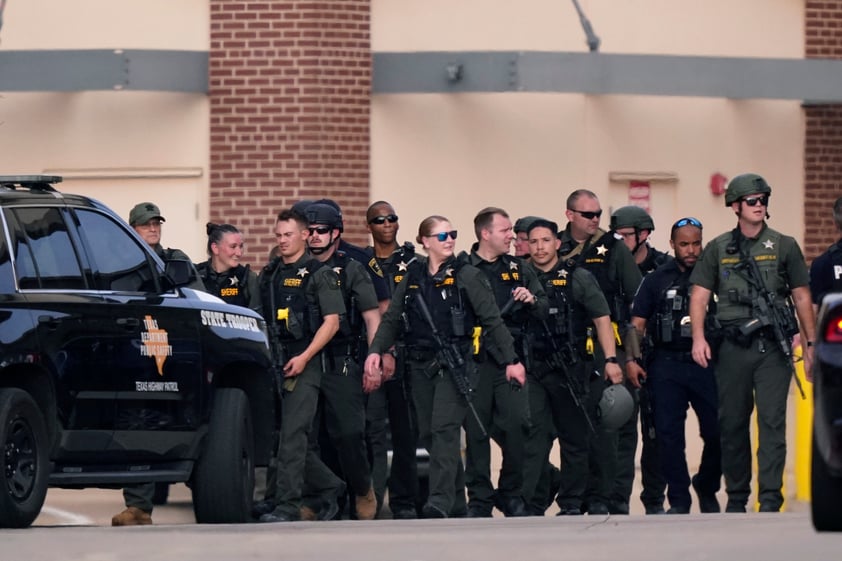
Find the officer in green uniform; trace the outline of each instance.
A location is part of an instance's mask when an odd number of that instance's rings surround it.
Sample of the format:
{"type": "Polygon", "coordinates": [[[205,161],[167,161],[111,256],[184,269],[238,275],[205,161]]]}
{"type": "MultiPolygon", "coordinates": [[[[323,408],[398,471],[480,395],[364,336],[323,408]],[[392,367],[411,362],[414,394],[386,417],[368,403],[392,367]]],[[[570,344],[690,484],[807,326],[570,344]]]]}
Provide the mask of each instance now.
{"type": "MultiPolygon", "coordinates": [[[[561,237],[562,243],[561,247],[562,259],[574,259],[577,265],[586,269],[595,276],[608,302],[617,345],[617,359],[622,369],[625,357],[620,332],[628,327],[630,306],[642,278],[640,271],[627,247],[610,232],[606,232],[598,227],[602,211],[597,195],[589,190],[581,189],[569,194],[566,205],[568,224],[561,237]]],[[[632,487],[633,473],[627,474],[626,479],[619,484],[615,482],[618,464],[618,431],[606,431],[597,425],[597,435],[592,439],[589,466],[591,472],[586,499],[587,511],[592,514],[628,514],[628,503],[632,487]]],[[[599,400],[601,396],[600,390],[602,382],[597,377],[592,384],[596,385],[590,395],[592,399],[599,400]]],[[[631,443],[624,441],[626,448],[632,448],[631,443]]]]}
{"type": "Polygon", "coordinates": [[[299,521],[305,485],[305,463],[308,494],[332,498],[326,508],[335,516],[337,509],[335,499],[345,491],[345,485],[308,446],[308,438],[317,406],[322,375],[321,352],[339,330],[340,316],[346,313],[337,273],[312,258],[306,251],[306,242],[309,234],[307,218],[286,209],[279,214],[274,228],[280,255],[265,267],[260,276],[260,288],[265,318],[270,327],[273,343],[282,349],[281,365],[284,380],[281,431],[277,456],[277,480],[274,498],[276,506],[273,511],[260,516],[260,522],[299,521]]]}
{"type": "MultiPolygon", "coordinates": [[[[539,281],[545,289],[550,304],[548,320],[529,323],[529,336],[532,342],[532,366],[528,371],[528,385],[532,423],[525,445],[524,478],[523,494],[531,514],[542,516],[548,505],[549,483],[546,469],[552,442],[558,436],[561,456],[560,484],[556,500],[560,508],[559,515],[580,515],[588,476],[588,449],[592,432],[590,419],[594,414],[587,409],[590,378],[594,370],[594,354],[587,349],[588,333],[595,327],[600,344],[606,357],[616,356],[615,343],[608,304],[595,278],[583,268],[575,268],[574,263],[562,261],[558,253],[560,243],[557,223],[542,219],[535,219],[528,230],[529,250],[532,265],[537,269],[539,281]]],[[[606,375],[615,383],[622,382],[622,372],[618,364],[609,362],[606,366],[606,375]]]]}
{"type": "MultiPolygon", "coordinates": [[[[332,205],[317,202],[307,206],[306,213],[309,225],[308,249],[315,259],[338,274],[346,312],[340,319],[340,329],[323,351],[326,367],[321,380],[321,420],[337,456],[339,468],[355,497],[355,514],[358,519],[369,520],[375,517],[377,509],[365,439],[365,397],[362,384],[361,346],[373,337],[380,323],[378,301],[371,278],[363,265],[338,249],[342,216],[332,205]]],[[[318,438],[314,433],[310,441],[318,438]]]]}
{"type": "Polygon", "coordinates": [[[713,291],[718,297],[717,317],[725,334],[714,363],[718,389],[722,463],[728,497],[726,512],[745,512],[750,490],[752,470],[750,431],[750,417],[756,404],[758,431],[758,498],[762,512],[779,512],[783,502],[781,490],[786,453],[786,405],[792,374],[791,358],[785,352],[798,328],[792,314],[792,303],[799,320],[802,340],[807,342],[804,351],[804,371],[811,371],[815,323],[806,264],[796,240],[769,228],[765,222],[771,189],[766,180],[757,174],[747,173],[733,178],[726,189],[725,202],[738,217],[738,227],[717,237],[706,246],[689,280],[693,285],[690,307],[693,344],[692,357],[704,368],[713,357],[704,330],[707,303],[713,291]],[[787,325],[778,325],[785,340],[781,341],[770,324],[770,311],[764,296],[772,295],[774,307],[787,325]]]}
{"type": "Polygon", "coordinates": [[[473,328],[478,325],[486,335],[487,345],[495,347],[507,364],[505,377],[523,386],[526,372],[517,359],[511,336],[501,318],[488,279],[477,268],[453,258],[453,250],[457,233],[446,218],[432,215],[421,222],[416,240],[428,254],[428,259],[418,259],[409,265],[405,276],[396,289],[391,303],[382,320],[365,365],[367,380],[378,376],[381,368],[381,355],[389,350],[403,330],[407,349],[407,369],[417,415],[420,439],[430,454],[430,493],[421,515],[428,518],[442,518],[465,511],[465,499],[459,434],[469,408],[470,388],[466,387],[465,378],[471,379],[477,364],[472,356],[473,328]],[[444,357],[442,344],[450,349],[451,369],[444,357]]]}
{"type": "MultiPolygon", "coordinates": [[[[523,497],[523,447],[530,422],[528,411],[528,394],[510,386],[505,375],[505,361],[490,348],[480,366],[475,403],[482,425],[489,428],[494,423],[492,435],[502,449],[502,465],[496,491],[491,480],[491,455],[489,435],[482,430],[471,416],[466,422],[466,483],[468,494],[468,517],[490,517],[494,505],[507,516],[522,516],[527,514],[523,497]]],[[[515,342],[515,351],[527,370],[531,369],[529,342],[526,331],[528,322],[546,319],[548,308],[547,298],[535,271],[528,262],[508,254],[514,236],[512,224],[506,212],[498,207],[489,207],[479,211],[474,220],[474,230],[478,241],[472,246],[470,255],[465,254],[460,257],[483,272],[490,282],[502,317],[515,342]]]]}
{"type": "Polygon", "coordinates": [[[228,303],[253,309],[259,313],[262,311],[257,276],[248,266],[240,263],[244,246],[242,233],[232,224],[217,224],[208,222],[206,228],[208,237],[207,248],[209,259],[195,267],[207,291],[228,303]]]}
{"type": "MultiPolygon", "coordinates": [[[[618,430],[618,468],[615,480],[615,497],[630,497],[635,471],[635,458],[637,449],[639,416],[642,439],[642,448],[640,462],[642,489],[640,498],[647,514],[659,514],[664,513],[666,482],[661,473],[657,438],[654,426],[654,416],[649,386],[643,385],[636,387],[627,382],[627,387],[635,398],[635,406],[632,418],[618,430]]],[[[611,214],[611,231],[620,236],[634,258],[644,278],[661,265],[673,260],[669,255],[656,249],[650,245],[649,238],[655,227],[653,219],[645,209],[634,205],[620,207],[611,214]]]]}

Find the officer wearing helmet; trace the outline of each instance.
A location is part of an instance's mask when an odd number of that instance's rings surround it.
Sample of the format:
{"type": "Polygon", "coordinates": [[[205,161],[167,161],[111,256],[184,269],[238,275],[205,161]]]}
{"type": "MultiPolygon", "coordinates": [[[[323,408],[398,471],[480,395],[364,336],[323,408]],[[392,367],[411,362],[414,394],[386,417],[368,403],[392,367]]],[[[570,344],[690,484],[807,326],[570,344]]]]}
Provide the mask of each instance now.
{"type": "Polygon", "coordinates": [[[524,216],[516,220],[513,227],[513,231],[515,235],[514,242],[515,257],[521,257],[525,259],[529,258],[528,230],[533,222],[539,219],[539,217],[533,216],[524,216]]]}
{"type": "Polygon", "coordinates": [[[752,465],[750,434],[750,417],[756,405],[758,429],[758,498],[762,512],[779,512],[783,502],[781,490],[786,453],[786,406],[792,375],[792,367],[787,340],[781,341],[778,332],[790,337],[799,330],[792,313],[793,304],[799,321],[804,349],[804,369],[809,373],[812,366],[815,322],[806,263],[796,240],[768,227],[767,222],[771,188],[764,178],[754,173],[746,173],[733,178],[726,189],[725,204],[737,215],[737,226],[708,243],[690,278],[693,285],[690,306],[693,359],[704,368],[713,361],[718,389],[723,472],[728,498],[725,512],[744,512],[751,489],[752,465]],[[704,332],[708,303],[713,292],[718,295],[717,317],[726,336],[715,354],[704,332]],[[769,298],[775,307],[778,329],[769,324],[769,298]]]}
{"type": "Polygon", "coordinates": [[[309,226],[308,249],[317,260],[337,273],[346,311],[341,318],[339,331],[324,348],[323,374],[320,387],[322,423],[327,435],[334,446],[341,471],[355,497],[356,516],[360,519],[374,519],[377,508],[365,438],[365,391],[374,391],[381,383],[380,376],[363,379],[361,364],[362,345],[371,342],[380,322],[378,299],[366,267],[339,248],[339,237],[343,228],[341,212],[334,205],[317,201],[307,207],[305,212],[309,226]]]}
{"type": "Polygon", "coordinates": [[[611,217],[610,226],[616,237],[621,238],[632,254],[643,276],[653,271],[662,264],[671,259],[669,255],[656,249],[650,245],[649,238],[655,228],[653,219],[644,209],[635,205],[630,205],[616,209],[611,217]]]}
{"type": "MultiPolygon", "coordinates": [[[[658,448],[650,394],[645,386],[638,388],[628,386],[635,399],[634,413],[626,424],[619,429],[618,466],[615,483],[615,497],[624,497],[630,495],[635,473],[635,459],[638,437],[638,418],[639,416],[642,436],[642,448],[640,462],[642,489],[640,498],[647,514],[660,514],[664,512],[664,506],[666,484],[659,468],[658,448]]],[[[645,209],[635,205],[630,205],[616,209],[611,217],[610,228],[616,238],[621,239],[632,254],[641,273],[645,277],[661,265],[672,260],[669,255],[656,249],[649,244],[649,237],[655,228],[653,219],[645,209]]]]}

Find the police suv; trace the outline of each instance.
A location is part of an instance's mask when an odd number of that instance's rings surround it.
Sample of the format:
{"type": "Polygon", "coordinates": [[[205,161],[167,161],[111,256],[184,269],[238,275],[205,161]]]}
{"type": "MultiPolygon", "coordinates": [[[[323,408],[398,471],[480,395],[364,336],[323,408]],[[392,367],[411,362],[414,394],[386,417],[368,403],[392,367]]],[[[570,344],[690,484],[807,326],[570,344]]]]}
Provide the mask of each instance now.
{"type": "Polygon", "coordinates": [[[3,482],[0,492],[0,527],[27,527],[38,517],[48,488],[120,487],[143,482],[187,482],[192,490],[196,520],[205,523],[249,522],[256,465],[267,465],[276,433],[277,383],[273,374],[265,323],[258,314],[186,287],[196,278],[188,261],[162,262],[125,222],[103,205],[85,197],[59,193],[52,185],[62,180],[52,176],[0,176],[0,442],[3,446],[3,482]]]}
{"type": "Polygon", "coordinates": [[[813,371],[814,410],[811,481],[811,502],[812,518],[815,529],[819,531],[842,531],[842,293],[831,293],[824,297],[818,316],[813,371]]]}

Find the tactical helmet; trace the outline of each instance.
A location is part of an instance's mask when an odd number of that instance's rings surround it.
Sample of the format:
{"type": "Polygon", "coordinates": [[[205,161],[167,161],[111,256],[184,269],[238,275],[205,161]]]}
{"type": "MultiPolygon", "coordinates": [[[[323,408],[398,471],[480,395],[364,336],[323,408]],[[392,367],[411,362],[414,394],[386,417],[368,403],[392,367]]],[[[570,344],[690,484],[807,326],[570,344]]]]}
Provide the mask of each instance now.
{"type": "Polygon", "coordinates": [[[344,230],[343,216],[342,213],[341,208],[338,203],[331,199],[327,198],[323,198],[315,201],[316,204],[322,204],[327,205],[333,208],[338,214],[338,222],[335,226],[341,232],[345,231],[344,230]]]}
{"type": "Polygon", "coordinates": [[[610,228],[615,231],[620,228],[633,228],[636,230],[645,230],[654,231],[655,227],[652,217],[643,208],[634,205],[630,205],[619,208],[611,215],[610,228]]]}
{"type": "Polygon", "coordinates": [[[734,177],[727,186],[725,194],[725,205],[726,207],[746,196],[756,193],[771,195],[771,188],[764,178],[754,173],[746,173],[734,177]]]}
{"type": "Polygon", "coordinates": [[[602,427],[608,430],[616,430],[626,423],[631,417],[634,407],[634,400],[628,389],[622,384],[615,384],[607,387],[604,390],[598,406],[599,416],[602,427]]]}
{"type": "Polygon", "coordinates": [[[540,218],[536,216],[525,216],[516,220],[513,229],[514,233],[527,232],[532,224],[534,222],[540,218]]]}
{"type": "Polygon", "coordinates": [[[306,211],[309,206],[316,201],[308,199],[303,199],[293,204],[290,210],[302,216],[306,216],[306,211]]]}
{"type": "Polygon", "coordinates": [[[333,207],[327,204],[317,202],[309,205],[306,209],[306,217],[310,225],[318,224],[330,226],[332,228],[341,229],[342,218],[340,213],[333,207]]]}

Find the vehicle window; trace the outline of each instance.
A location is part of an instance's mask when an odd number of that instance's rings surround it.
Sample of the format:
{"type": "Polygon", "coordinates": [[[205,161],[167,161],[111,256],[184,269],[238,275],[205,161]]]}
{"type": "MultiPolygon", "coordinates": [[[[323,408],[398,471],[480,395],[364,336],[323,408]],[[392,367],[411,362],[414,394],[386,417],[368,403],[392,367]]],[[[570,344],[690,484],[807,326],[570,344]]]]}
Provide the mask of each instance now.
{"type": "Polygon", "coordinates": [[[46,207],[44,208],[21,208],[12,210],[19,229],[14,249],[17,260],[17,271],[19,286],[23,289],[87,289],[76,252],[70,240],[67,227],[58,208],[46,207]]]}
{"type": "Polygon", "coordinates": [[[77,209],[75,212],[80,225],[79,231],[89,250],[92,265],[99,289],[126,292],[152,292],[156,290],[156,273],[148,258],[148,253],[117,223],[106,215],[93,211],[77,209]]]}
{"type": "Polygon", "coordinates": [[[12,271],[11,259],[7,242],[5,237],[5,233],[2,228],[3,224],[2,219],[0,219],[0,293],[5,294],[9,294],[15,291],[14,279],[12,271]]]}

